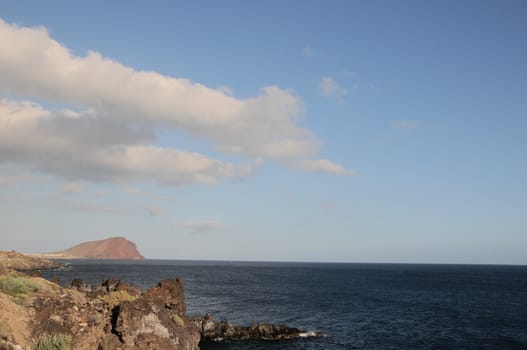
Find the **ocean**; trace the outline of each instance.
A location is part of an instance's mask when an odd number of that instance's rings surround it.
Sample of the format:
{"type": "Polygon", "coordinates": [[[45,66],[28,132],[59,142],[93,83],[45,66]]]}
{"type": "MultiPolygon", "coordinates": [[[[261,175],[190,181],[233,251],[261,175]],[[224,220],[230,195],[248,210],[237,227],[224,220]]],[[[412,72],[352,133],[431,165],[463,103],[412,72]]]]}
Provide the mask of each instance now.
{"type": "Polygon", "coordinates": [[[326,336],[285,341],[207,343],[201,345],[201,350],[320,349],[527,349],[527,266],[381,264],[279,263],[144,260],[140,261],[73,261],[70,270],[44,272],[46,278],[59,277],[66,286],[74,277],[96,285],[108,278],[120,279],[146,289],[167,278],[181,277],[184,283],[188,315],[211,314],[217,320],[226,319],[237,324],[250,324],[258,322],[284,324],[305,330],[321,332],[326,336]]]}

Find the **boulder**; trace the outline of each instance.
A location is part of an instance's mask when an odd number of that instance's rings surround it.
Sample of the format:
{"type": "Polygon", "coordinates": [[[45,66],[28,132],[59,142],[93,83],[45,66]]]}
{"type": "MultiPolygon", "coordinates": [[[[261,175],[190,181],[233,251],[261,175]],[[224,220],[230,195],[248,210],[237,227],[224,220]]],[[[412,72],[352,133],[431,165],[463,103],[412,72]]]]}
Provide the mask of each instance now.
{"type": "Polygon", "coordinates": [[[178,278],[159,282],[157,286],[146,291],[135,300],[122,302],[112,310],[112,328],[111,332],[119,338],[121,345],[115,349],[157,349],[162,350],[166,349],[195,350],[199,349],[200,333],[199,328],[186,317],[182,282],[178,278]]]}
{"type": "Polygon", "coordinates": [[[182,280],[178,278],[176,279],[169,279],[159,282],[157,286],[149,289],[144,293],[144,298],[150,302],[159,306],[164,307],[178,314],[182,315],[186,313],[186,306],[184,302],[184,292],[182,280]]]}

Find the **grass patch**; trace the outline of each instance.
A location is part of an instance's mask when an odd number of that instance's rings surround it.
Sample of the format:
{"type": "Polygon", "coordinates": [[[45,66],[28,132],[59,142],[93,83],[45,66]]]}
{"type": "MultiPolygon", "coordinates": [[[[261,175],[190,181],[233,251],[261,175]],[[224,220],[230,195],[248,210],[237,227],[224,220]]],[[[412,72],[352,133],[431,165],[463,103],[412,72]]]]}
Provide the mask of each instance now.
{"type": "Polygon", "coordinates": [[[123,290],[118,290],[120,291],[116,291],[110,292],[104,295],[99,297],[99,299],[112,308],[124,301],[133,301],[137,298],[128,293],[127,291],[123,290]]]}
{"type": "Polygon", "coordinates": [[[39,281],[35,281],[33,278],[21,275],[14,273],[9,274],[0,276],[0,291],[4,293],[14,297],[18,300],[25,300],[27,294],[32,292],[36,292],[42,289],[43,285],[39,281]]]}
{"type": "Polygon", "coordinates": [[[33,350],[71,350],[71,345],[72,339],[71,335],[67,334],[57,334],[55,335],[44,335],[39,338],[33,350]]]}

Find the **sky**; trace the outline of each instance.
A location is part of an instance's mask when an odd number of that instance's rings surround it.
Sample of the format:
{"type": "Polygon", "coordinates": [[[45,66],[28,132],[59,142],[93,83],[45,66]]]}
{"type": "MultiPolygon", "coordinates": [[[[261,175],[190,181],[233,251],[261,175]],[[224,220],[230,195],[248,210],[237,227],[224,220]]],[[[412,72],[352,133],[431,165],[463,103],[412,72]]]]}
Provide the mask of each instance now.
{"type": "Polygon", "coordinates": [[[430,263],[527,264],[527,20],[526,1],[228,1],[79,2],[2,1],[0,5],[0,249],[30,252],[54,252],[84,241],[121,235],[133,241],[147,258],[225,260],[430,263]]]}

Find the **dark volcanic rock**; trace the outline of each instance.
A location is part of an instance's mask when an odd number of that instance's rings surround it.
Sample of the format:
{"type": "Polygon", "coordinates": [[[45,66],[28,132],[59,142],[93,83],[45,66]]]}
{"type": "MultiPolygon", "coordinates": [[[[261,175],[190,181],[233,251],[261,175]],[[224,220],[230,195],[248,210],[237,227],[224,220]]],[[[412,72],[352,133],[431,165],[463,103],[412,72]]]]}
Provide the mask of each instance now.
{"type": "Polygon", "coordinates": [[[182,315],[186,313],[186,306],[184,302],[184,294],[183,283],[178,277],[177,279],[170,279],[159,282],[157,286],[151,288],[144,293],[145,299],[159,306],[162,306],[178,314],[182,315]]]}
{"type": "Polygon", "coordinates": [[[200,332],[197,326],[186,318],[183,288],[181,279],[164,280],[156,286],[143,293],[137,288],[121,281],[105,280],[102,285],[84,293],[82,289],[89,288],[79,280],[73,280],[71,289],[64,289],[63,292],[52,295],[43,295],[36,298],[33,304],[35,311],[35,317],[32,327],[32,335],[35,339],[46,334],[70,334],[73,338],[73,348],[77,350],[109,349],[116,350],[148,349],[167,350],[199,350],[200,332]]]}
{"type": "Polygon", "coordinates": [[[185,314],[184,296],[182,283],[179,279],[163,280],[155,287],[148,290],[135,300],[122,302],[112,310],[112,333],[118,336],[122,346],[117,349],[171,349],[192,350],[199,349],[200,332],[197,326],[188,320],[185,314]]]}
{"type": "MultiPolygon", "coordinates": [[[[297,338],[309,334],[296,328],[282,325],[269,324],[259,323],[248,326],[241,326],[225,321],[215,322],[209,314],[203,318],[199,319],[194,319],[195,324],[200,328],[202,341],[240,340],[281,340],[297,338]]],[[[317,336],[321,334],[313,333],[309,335],[317,336]]]]}

